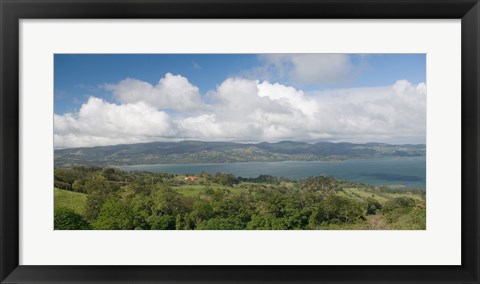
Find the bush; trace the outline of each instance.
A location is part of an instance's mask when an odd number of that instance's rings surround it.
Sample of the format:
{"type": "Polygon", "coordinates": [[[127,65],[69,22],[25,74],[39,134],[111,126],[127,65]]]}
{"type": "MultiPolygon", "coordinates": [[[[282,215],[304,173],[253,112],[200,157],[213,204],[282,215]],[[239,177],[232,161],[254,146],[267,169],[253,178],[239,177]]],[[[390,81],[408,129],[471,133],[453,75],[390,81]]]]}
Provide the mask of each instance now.
{"type": "Polygon", "coordinates": [[[415,200],[409,197],[397,197],[392,200],[387,202],[384,207],[384,210],[387,211],[392,211],[396,209],[402,208],[406,209],[411,208],[413,208],[416,204],[415,200]]]}
{"type": "Polygon", "coordinates": [[[87,230],[91,229],[90,224],[86,221],[81,216],[70,209],[64,208],[56,208],[54,211],[54,230],[87,230]]]}
{"type": "Polygon", "coordinates": [[[242,221],[236,218],[213,218],[205,222],[198,224],[196,229],[199,230],[241,230],[245,228],[245,226],[242,222],[242,221]]]}
{"type": "Polygon", "coordinates": [[[71,184],[68,184],[70,183],[55,180],[54,183],[54,187],[59,188],[57,189],[70,190],[68,191],[72,190],[72,188],[71,184]]]}
{"type": "Polygon", "coordinates": [[[176,228],[176,219],[174,216],[170,215],[161,215],[157,216],[151,216],[149,220],[151,227],[152,230],[175,230],[176,228]]]}
{"type": "Polygon", "coordinates": [[[309,225],[311,228],[314,225],[325,223],[327,224],[334,223],[353,223],[359,220],[364,220],[363,211],[361,203],[360,203],[348,198],[337,196],[331,196],[320,203],[318,207],[314,212],[310,218],[309,225]]]}
{"type": "Polygon", "coordinates": [[[134,229],[133,220],[133,215],[129,207],[120,200],[116,199],[107,199],[103,205],[97,218],[93,224],[93,227],[98,230],[130,230],[134,229]]]}
{"type": "Polygon", "coordinates": [[[368,215],[372,215],[376,214],[376,212],[382,208],[381,204],[375,199],[371,197],[368,197],[367,200],[367,213],[368,215]]]}
{"type": "Polygon", "coordinates": [[[286,224],[286,221],[282,218],[276,218],[273,216],[264,216],[254,215],[251,220],[247,225],[247,229],[252,230],[287,230],[288,228],[286,224]]]}

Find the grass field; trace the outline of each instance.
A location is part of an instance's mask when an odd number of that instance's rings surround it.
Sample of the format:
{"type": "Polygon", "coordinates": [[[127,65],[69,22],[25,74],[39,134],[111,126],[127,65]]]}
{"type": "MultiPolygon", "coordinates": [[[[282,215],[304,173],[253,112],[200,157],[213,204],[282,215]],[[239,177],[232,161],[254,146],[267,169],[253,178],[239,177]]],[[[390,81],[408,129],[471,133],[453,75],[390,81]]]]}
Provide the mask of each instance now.
{"type": "Polygon", "coordinates": [[[179,193],[185,196],[195,196],[201,191],[206,188],[205,186],[201,185],[184,185],[180,186],[176,186],[172,188],[177,191],[179,193]]]}
{"type": "MultiPolygon", "coordinates": [[[[344,188],[344,193],[349,197],[356,199],[360,201],[365,200],[370,197],[374,198],[375,199],[382,204],[383,204],[393,198],[389,196],[386,196],[386,194],[382,194],[377,192],[374,193],[363,190],[356,188],[344,188]]],[[[395,196],[400,198],[400,195],[395,196]]]]}
{"type": "Polygon", "coordinates": [[[401,193],[394,190],[391,192],[382,192],[376,191],[374,192],[363,189],[355,188],[344,188],[343,191],[339,193],[340,195],[356,199],[359,201],[365,200],[369,197],[376,199],[379,203],[384,204],[388,201],[400,197],[408,197],[416,200],[421,202],[425,201],[420,194],[415,194],[411,192],[401,193]]]}
{"type": "Polygon", "coordinates": [[[180,186],[173,186],[172,188],[178,192],[179,193],[185,196],[195,196],[197,195],[204,190],[208,188],[210,188],[216,190],[221,189],[225,189],[229,191],[234,194],[239,194],[242,192],[247,192],[248,190],[244,188],[237,185],[236,185],[232,187],[217,185],[212,186],[196,185],[182,185],[180,186]]]}
{"type": "MultiPolygon", "coordinates": [[[[370,198],[376,199],[380,204],[384,204],[392,199],[400,197],[409,197],[421,202],[425,201],[420,194],[416,194],[411,192],[402,193],[394,190],[390,192],[371,191],[365,188],[352,187],[348,188],[343,188],[343,190],[338,192],[338,195],[343,197],[352,198],[360,202],[363,202],[370,198]]],[[[185,196],[194,197],[204,190],[208,188],[216,190],[221,189],[225,189],[236,195],[240,194],[242,192],[247,192],[251,189],[255,194],[255,190],[261,188],[265,189],[270,186],[267,184],[244,182],[233,186],[233,187],[217,185],[213,185],[209,186],[193,184],[176,186],[172,187],[174,189],[180,194],[185,196]]],[[[294,188],[296,185],[292,183],[283,183],[282,185],[288,188],[294,188]]]]}
{"type": "MultiPolygon", "coordinates": [[[[424,201],[421,195],[410,193],[399,193],[392,190],[392,193],[384,192],[371,192],[367,190],[358,188],[345,188],[337,194],[341,196],[353,198],[359,201],[364,201],[370,197],[375,199],[382,204],[397,197],[409,197],[419,201],[424,201]]],[[[249,188],[255,190],[256,187],[261,187],[265,188],[266,185],[250,183],[241,183],[243,184],[236,185],[232,187],[216,185],[215,186],[195,185],[184,185],[171,187],[180,194],[192,197],[197,195],[204,190],[208,188],[216,190],[221,189],[225,189],[237,195],[243,192],[248,192],[249,188]]],[[[72,209],[77,213],[84,216],[84,211],[87,195],[82,193],[78,193],[70,191],[62,190],[54,188],[55,206],[56,208],[60,207],[72,209]]],[[[290,183],[287,187],[294,187],[290,183]]]]}
{"type": "Polygon", "coordinates": [[[85,213],[85,205],[87,198],[86,194],[74,192],[70,191],[62,190],[55,188],[54,191],[54,204],[55,208],[66,208],[70,209],[83,216],[85,213]]]}

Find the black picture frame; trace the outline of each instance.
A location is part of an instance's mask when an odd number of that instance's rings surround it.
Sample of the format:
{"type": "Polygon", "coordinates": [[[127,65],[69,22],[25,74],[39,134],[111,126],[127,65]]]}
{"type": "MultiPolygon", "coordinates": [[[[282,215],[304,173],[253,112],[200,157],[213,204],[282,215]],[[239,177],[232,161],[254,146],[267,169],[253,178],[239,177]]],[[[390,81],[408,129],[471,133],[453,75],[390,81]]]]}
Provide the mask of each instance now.
{"type": "Polygon", "coordinates": [[[280,282],[327,283],[434,283],[479,283],[479,194],[479,130],[480,6],[477,0],[262,0],[142,0],[100,0],[0,0],[1,29],[0,100],[0,194],[1,201],[0,212],[0,283],[98,283],[103,282],[134,283],[183,283],[187,282],[244,283],[280,282]],[[232,18],[249,19],[253,18],[272,19],[304,18],[373,19],[461,19],[462,71],[461,85],[462,89],[461,107],[462,131],[462,209],[461,265],[457,266],[29,266],[19,265],[19,74],[19,19],[51,19],[55,18],[69,19],[174,18],[232,18]]]}

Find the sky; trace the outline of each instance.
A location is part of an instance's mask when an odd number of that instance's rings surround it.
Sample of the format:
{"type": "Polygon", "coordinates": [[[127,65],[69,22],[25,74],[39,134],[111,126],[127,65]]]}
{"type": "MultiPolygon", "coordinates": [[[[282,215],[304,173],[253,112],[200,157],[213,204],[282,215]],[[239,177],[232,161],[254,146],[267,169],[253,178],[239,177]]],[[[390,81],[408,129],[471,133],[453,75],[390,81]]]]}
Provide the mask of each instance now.
{"type": "Polygon", "coordinates": [[[189,140],[247,142],[274,142],[287,140],[311,142],[325,141],[362,143],[379,142],[398,144],[425,144],[426,132],[426,54],[54,54],[54,142],[56,148],[84,147],[148,142],[189,140]]]}

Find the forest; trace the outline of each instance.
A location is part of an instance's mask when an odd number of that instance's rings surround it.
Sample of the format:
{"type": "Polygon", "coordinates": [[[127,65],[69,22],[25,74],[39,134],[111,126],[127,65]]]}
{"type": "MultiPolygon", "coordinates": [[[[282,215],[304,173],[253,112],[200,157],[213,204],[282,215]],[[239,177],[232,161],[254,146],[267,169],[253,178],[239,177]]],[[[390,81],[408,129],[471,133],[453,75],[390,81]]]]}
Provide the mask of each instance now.
{"type": "Polygon", "coordinates": [[[61,230],[426,230],[426,193],[424,189],[403,189],[384,186],[378,187],[341,180],[328,176],[311,177],[305,180],[290,180],[286,178],[263,175],[253,178],[244,178],[225,173],[212,174],[208,173],[177,174],[142,172],[128,172],[113,168],[77,166],[66,168],[56,168],[54,172],[54,230],[61,230]]]}

